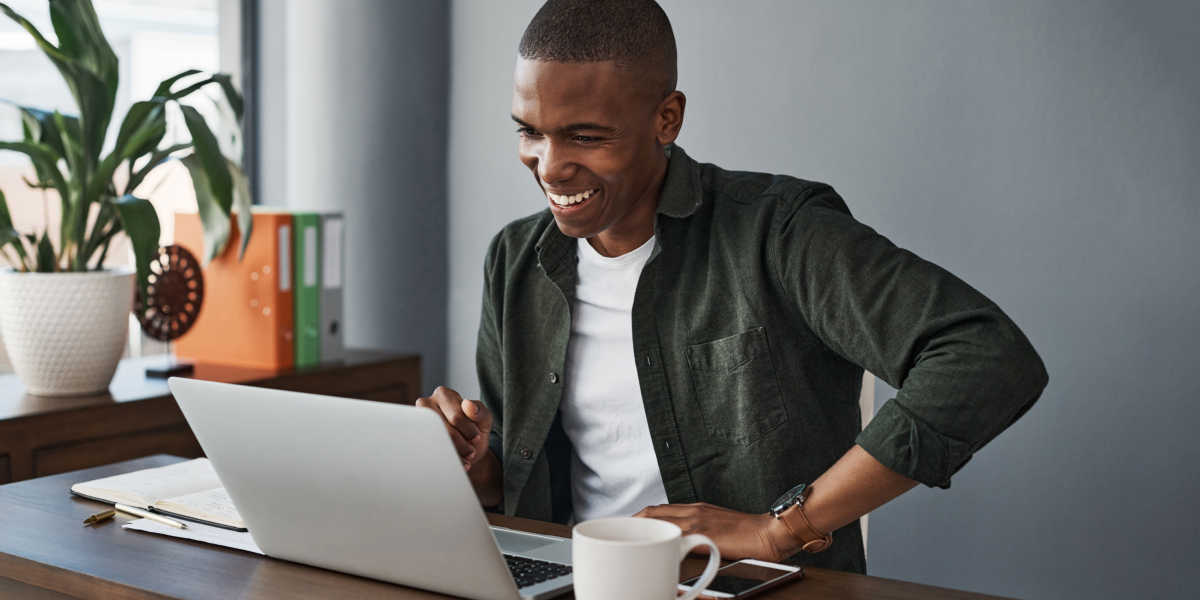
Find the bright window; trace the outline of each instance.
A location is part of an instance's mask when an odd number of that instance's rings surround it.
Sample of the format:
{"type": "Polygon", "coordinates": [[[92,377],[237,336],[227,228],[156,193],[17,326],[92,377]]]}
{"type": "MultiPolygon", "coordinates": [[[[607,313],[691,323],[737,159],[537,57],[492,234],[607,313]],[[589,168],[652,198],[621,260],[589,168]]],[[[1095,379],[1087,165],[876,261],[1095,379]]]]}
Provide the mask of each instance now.
{"type": "MultiPolygon", "coordinates": [[[[149,98],[162,80],[190,68],[208,72],[218,71],[218,0],[94,0],[94,5],[107,38],[120,62],[120,82],[108,141],[111,145],[130,103],[149,98]]],[[[12,20],[0,14],[0,99],[7,102],[0,105],[0,140],[22,139],[21,115],[11,103],[76,115],[78,109],[63,79],[48,58],[35,46],[33,38],[12,20]]],[[[33,179],[33,169],[25,155],[0,150],[0,189],[5,193],[16,228],[21,232],[42,231],[47,221],[57,223],[59,202],[55,192],[29,188],[22,179],[33,179]]],[[[195,211],[194,193],[185,168],[177,162],[158,169],[134,192],[153,201],[163,218],[165,243],[172,237],[174,211],[195,211]]],[[[14,10],[31,21],[51,42],[56,42],[46,0],[4,0],[14,10]]],[[[214,85],[184,100],[204,114],[214,132],[222,130],[222,114],[215,101],[219,93],[214,85]]],[[[177,107],[169,106],[169,135],[163,146],[189,139],[177,107]]],[[[128,252],[113,246],[108,263],[129,262],[128,252]]],[[[117,178],[125,177],[121,168],[117,178]]]]}

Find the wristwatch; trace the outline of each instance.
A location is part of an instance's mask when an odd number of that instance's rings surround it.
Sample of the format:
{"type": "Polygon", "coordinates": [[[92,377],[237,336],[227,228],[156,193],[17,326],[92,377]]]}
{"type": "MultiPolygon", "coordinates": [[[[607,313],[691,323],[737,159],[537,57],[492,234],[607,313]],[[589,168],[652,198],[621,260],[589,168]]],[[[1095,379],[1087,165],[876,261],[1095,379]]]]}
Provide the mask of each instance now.
{"type": "Polygon", "coordinates": [[[832,543],[832,534],[820,534],[810,524],[802,510],[802,506],[812,488],[804,483],[791,489],[774,502],[769,512],[777,519],[783,522],[793,537],[803,544],[802,549],[810,553],[816,553],[826,550],[832,543]]]}

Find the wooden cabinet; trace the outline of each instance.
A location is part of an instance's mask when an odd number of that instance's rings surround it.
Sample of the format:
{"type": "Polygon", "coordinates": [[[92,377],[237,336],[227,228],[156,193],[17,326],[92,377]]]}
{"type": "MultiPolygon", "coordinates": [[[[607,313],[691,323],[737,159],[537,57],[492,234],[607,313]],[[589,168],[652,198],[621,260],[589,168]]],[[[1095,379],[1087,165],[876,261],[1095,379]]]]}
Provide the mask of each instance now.
{"type": "MultiPolygon", "coordinates": [[[[146,379],[144,370],[155,358],[123,360],[107,393],[96,396],[57,398],[26,395],[16,375],[0,375],[0,484],[14,482],[158,454],[197,457],[203,453],[163,379],[146,379]]],[[[375,401],[412,404],[420,394],[420,357],[352,349],[345,360],[306,369],[293,369],[277,372],[198,363],[191,378],[375,401]]]]}

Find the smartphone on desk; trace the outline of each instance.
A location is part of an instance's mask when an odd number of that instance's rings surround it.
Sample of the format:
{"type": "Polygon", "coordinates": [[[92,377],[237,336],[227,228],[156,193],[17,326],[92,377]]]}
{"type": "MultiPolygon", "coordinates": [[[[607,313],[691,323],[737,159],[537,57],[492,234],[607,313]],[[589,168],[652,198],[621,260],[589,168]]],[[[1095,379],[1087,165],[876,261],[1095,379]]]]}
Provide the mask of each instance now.
{"type": "MultiPolygon", "coordinates": [[[[700,598],[733,599],[741,599],[748,598],[788,581],[797,580],[803,577],[802,567],[765,562],[751,559],[746,559],[726,566],[718,570],[715,579],[701,593],[700,598]]],[[[698,581],[698,577],[679,583],[679,590],[689,592],[698,581]]]]}

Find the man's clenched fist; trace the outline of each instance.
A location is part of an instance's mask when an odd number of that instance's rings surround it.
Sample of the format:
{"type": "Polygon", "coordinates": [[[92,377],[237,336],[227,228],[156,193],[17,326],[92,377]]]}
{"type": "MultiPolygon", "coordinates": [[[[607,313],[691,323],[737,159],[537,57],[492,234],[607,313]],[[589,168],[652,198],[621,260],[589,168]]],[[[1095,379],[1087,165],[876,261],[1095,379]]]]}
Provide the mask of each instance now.
{"type": "Polygon", "coordinates": [[[430,398],[421,398],[416,401],[416,406],[432,409],[442,417],[454,445],[463,463],[465,470],[470,471],[474,465],[482,461],[488,452],[488,444],[493,420],[492,415],[482,402],[464,399],[454,390],[444,387],[438,387],[430,398]]]}

